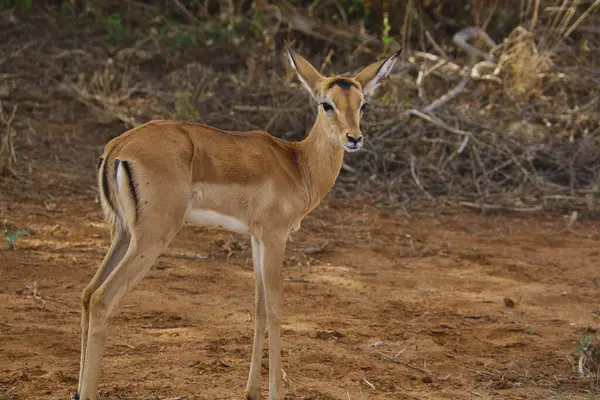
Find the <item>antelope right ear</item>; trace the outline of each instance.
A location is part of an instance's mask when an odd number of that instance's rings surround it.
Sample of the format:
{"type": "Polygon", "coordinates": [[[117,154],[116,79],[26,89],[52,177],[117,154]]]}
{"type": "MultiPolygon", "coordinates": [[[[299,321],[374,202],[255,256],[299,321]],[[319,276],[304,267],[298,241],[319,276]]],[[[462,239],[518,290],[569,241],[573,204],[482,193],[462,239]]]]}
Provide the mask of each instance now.
{"type": "Polygon", "coordinates": [[[323,81],[324,77],[303,57],[293,49],[289,45],[287,41],[284,42],[291,65],[300,80],[315,100],[319,89],[319,84],[323,81]]]}
{"type": "Polygon", "coordinates": [[[363,88],[363,92],[365,96],[371,95],[376,87],[386,78],[391,71],[396,61],[402,50],[401,48],[388,58],[375,63],[363,69],[360,73],[356,75],[354,79],[360,82],[363,88]]]}

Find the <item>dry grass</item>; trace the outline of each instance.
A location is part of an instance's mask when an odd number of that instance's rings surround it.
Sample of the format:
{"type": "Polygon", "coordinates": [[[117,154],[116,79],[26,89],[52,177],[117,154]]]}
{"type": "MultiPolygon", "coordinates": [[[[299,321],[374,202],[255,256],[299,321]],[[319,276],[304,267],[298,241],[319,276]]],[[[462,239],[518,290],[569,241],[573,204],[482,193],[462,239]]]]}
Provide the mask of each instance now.
{"type": "Polygon", "coordinates": [[[538,51],[536,44],[535,36],[521,27],[517,27],[507,39],[502,55],[500,57],[500,63],[505,66],[505,72],[504,81],[507,89],[514,96],[521,101],[528,101],[532,99],[539,99],[543,97],[543,81],[545,74],[551,70],[552,66],[552,51],[538,51]]]}
{"type": "Polygon", "coordinates": [[[553,66],[552,58],[556,56],[556,50],[560,45],[564,45],[564,41],[592,12],[600,4],[598,0],[590,3],[587,8],[580,0],[557,0],[554,4],[548,5],[541,9],[541,0],[528,0],[526,5],[522,5],[523,10],[521,14],[522,23],[514,29],[505,41],[499,63],[506,70],[505,83],[507,89],[518,99],[522,101],[542,98],[544,79],[553,66]],[[540,17],[545,17],[541,21],[540,17]]]}

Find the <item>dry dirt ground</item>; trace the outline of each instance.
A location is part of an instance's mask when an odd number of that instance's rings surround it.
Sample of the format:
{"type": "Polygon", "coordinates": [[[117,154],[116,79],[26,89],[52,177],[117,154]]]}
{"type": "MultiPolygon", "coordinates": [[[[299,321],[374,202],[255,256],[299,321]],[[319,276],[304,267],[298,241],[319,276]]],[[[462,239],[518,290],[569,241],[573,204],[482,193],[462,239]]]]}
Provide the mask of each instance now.
{"type": "MultiPolygon", "coordinates": [[[[283,327],[285,386],[288,399],[591,399],[590,379],[577,377],[574,367],[578,339],[589,323],[594,330],[600,310],[600,289],[595,285],[600,257],[597,221],[576,222],[573,231],[565,231],[566,221],[562,215],[485,215],[460,211],[406,213],[363,204],[359,199],[330,197],[304,221],[302,229],[289,244],[285,266],[285,313],[283,327]]],[[[0,217],[9,219],[12,227],[29,229],[31,235],[19,240],[15,251],[0,249],[0,399],[68,399],[76,390],[80,340],[80,293],[91,278],[108,245],[109,236],[95,198],[94,163],[108,137],[107,130],[47,124],[33,127],[19,146],[21,179],[0,182],[0,217]]],[[[145,279],[125,300],[111,327],[100,387],[101,399],[241,399],[250,358],[253,329],[253,277],[248,240],[223,232],[185,227],[145,279]]]]}

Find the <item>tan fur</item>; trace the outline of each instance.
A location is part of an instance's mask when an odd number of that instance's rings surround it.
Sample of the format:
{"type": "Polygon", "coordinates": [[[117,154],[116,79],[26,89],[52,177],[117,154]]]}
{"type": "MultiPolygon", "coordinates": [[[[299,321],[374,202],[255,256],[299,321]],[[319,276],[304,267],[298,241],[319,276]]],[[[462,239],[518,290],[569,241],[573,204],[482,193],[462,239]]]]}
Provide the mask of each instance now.
{"type": "Polygon", "coordinates": [[[364,69],[355,79],[342,78],[352,84],[346,88],[330,84],[339,78],[324,78],[302,57],[288,47],[291,61],[303,83],[318,102],[332,102],[337,110],[327,112],[320,106],[317,120],[306,139],[300,142],[286,142],[259,131],[243,132],[226,132],[207,125],[174,121],[152,121],[127,132],[107,143],[99,168],[98,177],[102,205],[112,230],[112,244],[96,275],[83,293],[82,334],[82,350],[78,394],[82,400],[96,400],[100,371],[100,365],[107,337],[108,320],[114,313],[121,298],[139,282],[185,222],[218,225],[246,232],[251,236],[256,286],[256,323],[251,366],[246,391],[246,399],[260,399],[260,369],[266,321],[269,327],[269,400],[283,400],[280,353],[280,322],[282,307],[282,289],[281,270],[288,234],[298,228],[303,217],[316,207],[333,185],[340,171],[349,135],[356,139],[363,136],[360,130],[361,107],[364,101],[363,89],[384,79],[399,53],[364,69]],[[381,73],[383,65],[387,72],[381,73]]]}

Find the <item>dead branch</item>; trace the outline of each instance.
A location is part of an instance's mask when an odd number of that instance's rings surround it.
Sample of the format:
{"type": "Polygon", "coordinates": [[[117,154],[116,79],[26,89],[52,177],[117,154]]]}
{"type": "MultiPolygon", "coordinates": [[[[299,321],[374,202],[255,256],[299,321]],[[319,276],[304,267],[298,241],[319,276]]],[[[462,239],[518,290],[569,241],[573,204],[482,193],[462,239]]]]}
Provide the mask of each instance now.
{"type": "Polygon", "coordinates": [[[468,40],[472,40],[480,37],[490,48],[494,48],[496,44],[487,33],[480,28],[472,27],[467,27],[453,35],[453,42],[469,54],[473,56],[478,56],[486,60],[491,62],[495,61],[495,57],[491,54],[485,53],[469,43],[468,40]]]}
{"type": "Polygon", "coordinates": [[[434,197],[424,188],[419,179],[416,173],[415,168],[416,157],[415,156],[411,154],[410,159],[410,168],[411,174],[415,183],[420,190],[425,194],[428,199],[433,201],[434,197]]]}
{"type": "Polygon", "coordinates": [[[422,373],[428,376],[433,377],[433,374],[429,371],[425,369],[418,367],[412,365],[406,362],[401,361],[397,359],[398,353],[395,357],[391,357],[383,353],[379,352],[378,353],[383,356],[384,356],[385,359],[393,363],[402,365],[414,370],[422,373]]]}
{"type": "Polygon", "coordinates": [[[285,111],[293,111],[297,108],[283,108],[270,106],[256,105],[233,105],[232,108],[233,110],[243,112],[256,112],[267,113],[285,111]]]}
{"type": "Polygon", "coordinates": [[[366,44],[377,47],[381,47],[380,41],[374,37],[364,32],[357,30],[339,29],[329,23],[325,23],[314,18],[308,18],[303,15],[287,1],[277,1],[277,5],[259,5],[267,12],[275,12],[280,20],[291,27],[291,28],[304,34],[310,36],[317,38],[326,42],[333,42],[340,46],[346,47],[353,45],[354,39],[358,37],[360,41],[366,44]]]}
{"type": "Polygon", "coordinates": [[[17,50],[12,53],[8,56],[4,58],[0,59],[0,66],[9,61],[20,56],[30,48],[38,42],[36,41],[31,41],[17,50]]]}
{"type": "Polygon", "coordinates": [[[363,382],[369,387],[374,390],[377,388],[372,384],[374,383],[372,383],[365,378],[367,377],[363,377],[363,382]]]}
{"type": "Polygon", "coordinates": [[[411,109],[406,112],[407,115],[413,115],[423,119],[439,127],[457,135],[468,136],[472,135],[471,133],[466,131],[451,127],[441,120],[435,116],[426,114],[418,110],[414,109],[411,109]]]}
{"type": "Polygon", "coordinates": [[[466,85],[470,78],[470,74],[466,73],[460,81],[458,85],[448,92],[424,108],[423,107],[423,112],[428,113],[432,113],[436,109],[444,105],[455,98],[459,94],[463,91],[466,85]]]}
{"type": "Polygon", "coordinates": [[[520,207],[512,207],[503,205],[495,204],[480,204],[464,201],[462,201],[457,204],[465,207],[484,211],[497,210],[509,211],[520,212],[538,212],[542,210],[544,206],[520,207]]]}
{"type": "Polygon", "coordinates": [[[487,61],[483,61],[474,65],[471,70],[471,77],[475,80],[488,80],[496,82],[502,84],[502,80],[497,76],[500,71],[497,64],[492,62],[487,61]],[[482,70],[491,70],[493,73],[483,73],[482,70]]]}
{"type": "Polygon", "coordinates": [[[470,73],[470,78],[474,80],[491,80],[500,83],[501,81],[498,76],[501,71],[502,66],[490,61],[482,61],[474,65],[471,69],[462,67],[448,59],[430,53],[422,52],[415,52],[408,60],[410,63],[415,64],[420,68],[421,62],[426,61],[437,63],[425,73],[425,77],[430,74],[439,70],[440,74],[456,76],[454,75],[463,76],[470,73]],[[483,73],[484,70],[488,71],[491,70],[491,73],[483,73]]]}
{"type": "Polygon", "coordinates": [[[199,24],[200,22],[181,2],[180,0],[174,0],[174,1],[177,6],[186,16],[190,21],[191,22],[195,24],[199,24]]]}
{"type": "Polygon", "coordinates": [[[434,39],[432,35],[431,35],[429,31],[426,31],[425,34],[426,38],[429,42],[443,59],[448,60],[449,60],[449,56],[448,55],[439,45],[434,39]]]}
{"type": "Polygon", "coordinates": [[[66,50],[62,51],[59,53],[52,56],[52,58],[58,60],[71,57],[74,55],[81,55],[91,59],[94,56],[90,53],[82,49],[74,49],[70,50],[66,50]]]}

